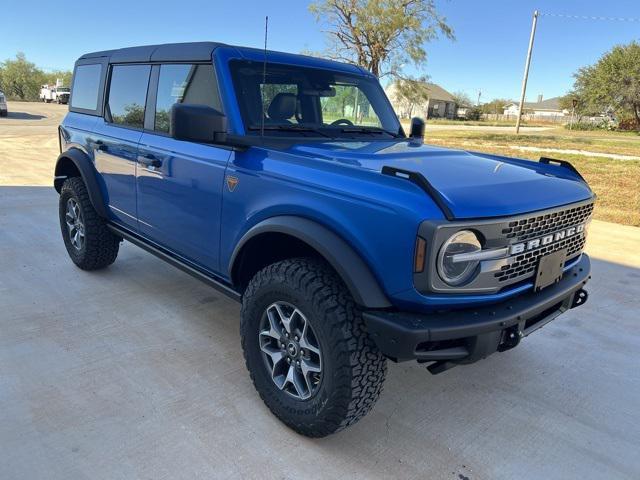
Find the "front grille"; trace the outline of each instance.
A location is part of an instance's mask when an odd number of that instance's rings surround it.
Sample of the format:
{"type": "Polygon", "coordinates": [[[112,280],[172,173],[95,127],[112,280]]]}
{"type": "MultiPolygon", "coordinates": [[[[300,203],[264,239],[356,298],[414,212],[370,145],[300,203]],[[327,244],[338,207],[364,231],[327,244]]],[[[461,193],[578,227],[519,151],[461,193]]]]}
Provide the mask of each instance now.
{"type": "Polygon", "coordinates": [[[585,222],[591,214],[593,210],[593,203],[570,208],[552,213],[544,214],[523,219],[522,220],[509,222],[507,228],[502,229],[502,233],[509,239],[514,239],[518,242],[545,235],[574,225],[578,225],[585,222]]]}
{"type": "Polygon", "coordinates": [[[567,247],[567,254],[566,259],[570,260],[581,252],[585,245],[586,239],[583,233],[565,239],[553,244],[515,256],[512,264],[503,266],[499,272],[494,275],[500,283],[533,273],[537,267],[538,259],[542,256],[567,247]]]}

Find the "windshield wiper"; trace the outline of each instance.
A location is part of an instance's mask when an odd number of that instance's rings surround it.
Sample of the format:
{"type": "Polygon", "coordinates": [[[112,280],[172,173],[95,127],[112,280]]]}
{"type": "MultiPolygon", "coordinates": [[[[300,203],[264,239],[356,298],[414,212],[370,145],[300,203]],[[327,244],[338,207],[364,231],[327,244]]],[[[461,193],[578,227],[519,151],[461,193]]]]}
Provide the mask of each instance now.
{"type": "Polygon", "coordinates": [[[303,132],[316,133],[324,137],[331,138],[331,136],[321,131],[320,129],[306,126],[302,125],[292,124],[290,125],[264,125],[264,127],[260,126],[253,125],[249,127],[249,130],[254,131],[259,131],[263,128],[270,131],[290,131],[303,132]]]}
{"type": "Polygon", "coordinates": [[[395,138],[399,138],[400,136],[399,134],[379,127],[373,127],[361,126],[363,127],[353,126],[354,127],[349,127],[341,128],[341,132],[346,133],[357,133],[380,134],[387,134],[395,138]]]}

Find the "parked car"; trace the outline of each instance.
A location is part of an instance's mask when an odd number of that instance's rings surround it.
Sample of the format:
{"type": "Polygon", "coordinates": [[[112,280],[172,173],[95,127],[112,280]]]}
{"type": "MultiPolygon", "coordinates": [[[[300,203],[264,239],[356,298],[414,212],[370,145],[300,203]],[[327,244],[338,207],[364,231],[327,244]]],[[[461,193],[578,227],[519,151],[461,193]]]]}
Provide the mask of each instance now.
{"type": "Polygon", "coordinates": [[[40,100],[46,103],[55,102],[59,104],[67,104],[69,99],[70,94],[70,90],[68,87],[64,87],[55,85],[42,85],[40,93],[40,100]]]}
{"type": "Polygon", "coordinates": [[[242,350],[253,383],[265,403],[282,422],[303,435],[322,437],[354,424],[371,409],[381,393],[388,360],[425,362],[433,374],[516,347],[521,339],[587,299],[584,287],[590,277],[590,259],[583,251],[595,196],[580,174],[567,162],[545,159],[538,162],[423,145],[424,123],[415,118],[407,137],[377,79],[360,67],[311,57],[204,42],[129,48],[86,54],[76,61],[69,113],[59,128],[61,151],[55,170],[54,188],[59,192],[59,218],[64,245],[72,261],[83,270],[103,269],[115,261],[124,239],[198,278],[242,304],[240,326],[242,350]]]}
{"type": "Polygon", "coordinates": [[[8,114],[8,109],[6,101],[6,96],[5,98],[4,92],[0,91],[0,116],[6,117],[8,114]]]}

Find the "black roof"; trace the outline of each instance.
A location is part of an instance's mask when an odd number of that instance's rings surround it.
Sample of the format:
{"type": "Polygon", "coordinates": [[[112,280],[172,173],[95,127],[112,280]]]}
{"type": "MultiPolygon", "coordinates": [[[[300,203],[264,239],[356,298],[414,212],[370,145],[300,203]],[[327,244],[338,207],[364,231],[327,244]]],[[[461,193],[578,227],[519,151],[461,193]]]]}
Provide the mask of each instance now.
{"type": "Polygon", "coordinates": [[[192,42],[190,43],[178,43],[132,47],[89,53],[82,55],[78,60],[103,57],[110,57],[110,62],[114,63],[127,62],[172,61],[206,61],[211,60],[212,52],[219,46],[224,46],[225,44],[214,42],[192,42]]]}

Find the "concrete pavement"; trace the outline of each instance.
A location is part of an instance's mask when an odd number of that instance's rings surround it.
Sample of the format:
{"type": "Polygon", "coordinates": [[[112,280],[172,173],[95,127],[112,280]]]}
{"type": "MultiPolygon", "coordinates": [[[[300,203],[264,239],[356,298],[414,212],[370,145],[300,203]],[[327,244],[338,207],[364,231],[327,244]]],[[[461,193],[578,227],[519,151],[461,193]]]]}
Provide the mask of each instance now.
{"type": "Polygon", "coordinates": [[[39,131],[30,139],[7,135],[0,120],[0,423],[0,479],[258,478],[297,479],[309,478],[530,479],[637,479],[640,475],[640,388],[638,312],[640,305],[640,229],[593,221],[587,248],[593,259],[593,281],[589,284],[590,300],[585,306],[567,313],[528,338],[515,349],[434,377],[417,364],[391,364],[385,390],[373,412],[352,428],[326,439],[310,440],[292,433],[270,414],[253,389],[243,363],[238,334],[239,306],[177,270],[125,242],[116,263],[105,271],[90,273],[77,270],[66,256],[57,221],[57,195],[48,184],[57,146],[45,146],[39,131]]]}

